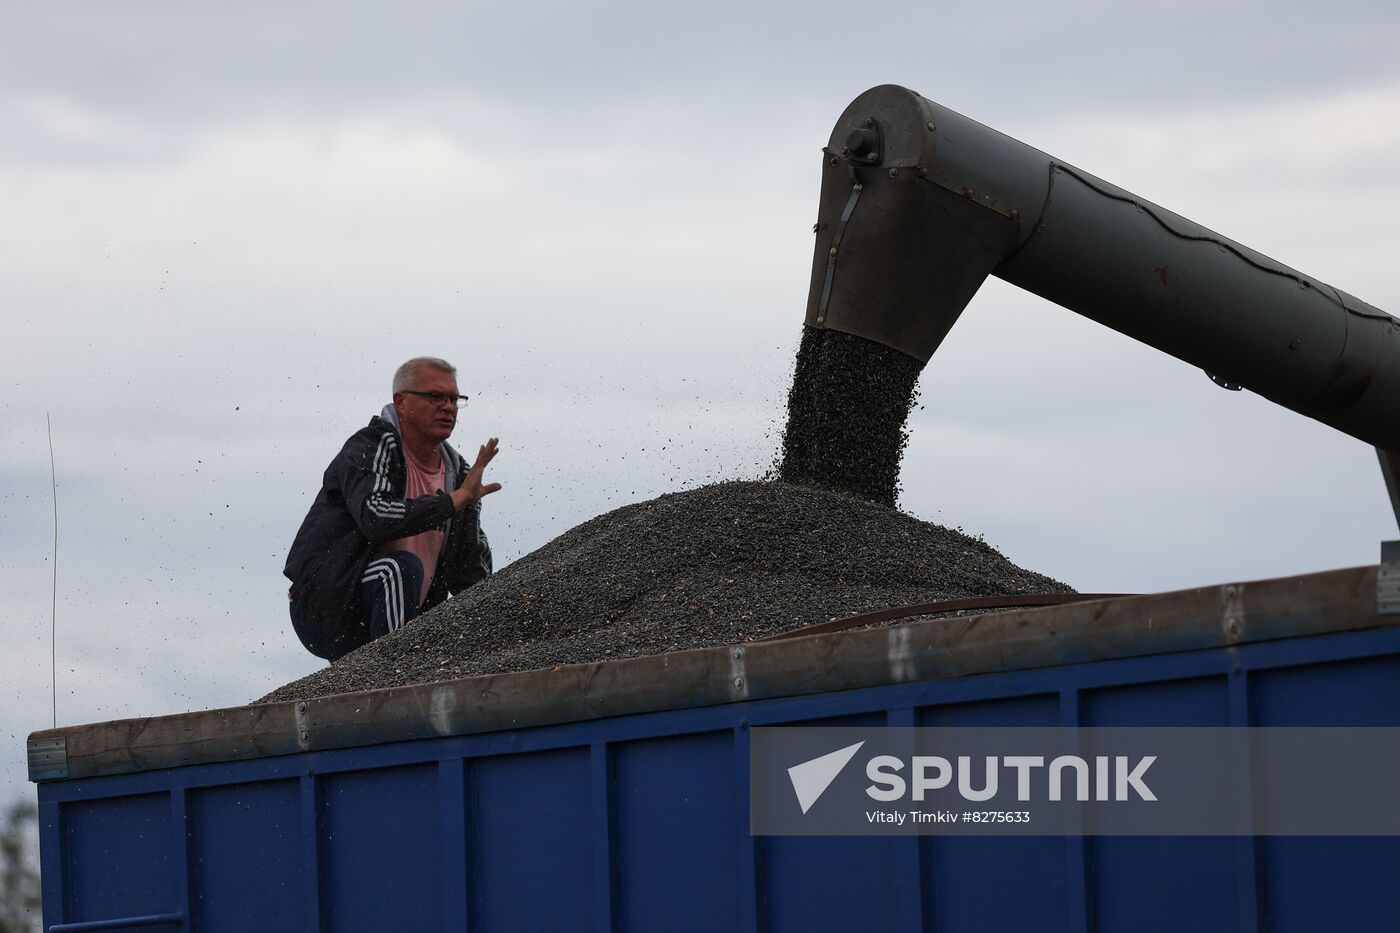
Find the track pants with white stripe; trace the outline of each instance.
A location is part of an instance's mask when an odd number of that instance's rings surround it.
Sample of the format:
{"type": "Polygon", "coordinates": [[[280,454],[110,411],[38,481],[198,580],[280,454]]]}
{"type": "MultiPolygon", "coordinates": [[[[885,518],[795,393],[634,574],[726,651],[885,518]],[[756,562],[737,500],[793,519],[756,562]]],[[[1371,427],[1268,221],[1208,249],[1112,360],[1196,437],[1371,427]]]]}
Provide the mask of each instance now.
{"type": "Polygon", "coordinates": [[[356,605],[359,611],[367,614],[371,638],[376,639],[402,627],[418,615],[423,576],[423,567],[419,557],[407,551],[392,551],[371,561],[362,576],[356,605]]]}

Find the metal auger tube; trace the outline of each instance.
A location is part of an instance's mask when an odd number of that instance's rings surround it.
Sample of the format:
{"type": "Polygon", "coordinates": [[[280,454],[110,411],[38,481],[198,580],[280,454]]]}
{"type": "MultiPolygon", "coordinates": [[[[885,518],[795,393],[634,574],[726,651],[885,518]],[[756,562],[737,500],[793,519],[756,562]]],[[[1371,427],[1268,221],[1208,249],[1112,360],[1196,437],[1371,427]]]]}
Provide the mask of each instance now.
{"type": "Polygon", "coordinates": [[[864,92],[844,111],[823,153],[823,180],[806,324],[866,337],[926,363],[989,273],[1205,370],[1218,384],[1245,388],[1386,451],[1400,451],[1400,322],[1385,312],[1118,187],[900,87],[887,85],[864,92]]]}

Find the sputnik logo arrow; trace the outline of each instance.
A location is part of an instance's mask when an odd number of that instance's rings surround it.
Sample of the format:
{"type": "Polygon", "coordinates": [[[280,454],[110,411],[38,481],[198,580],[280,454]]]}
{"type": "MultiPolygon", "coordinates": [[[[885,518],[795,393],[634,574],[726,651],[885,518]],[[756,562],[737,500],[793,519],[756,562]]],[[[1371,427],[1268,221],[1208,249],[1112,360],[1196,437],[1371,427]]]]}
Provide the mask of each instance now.
{"type": "Polygon", "coordinates": [[[827,754],[790,767],[788,773],[803,814],[811,808],[863,745],[862,741],[827,754]]]}

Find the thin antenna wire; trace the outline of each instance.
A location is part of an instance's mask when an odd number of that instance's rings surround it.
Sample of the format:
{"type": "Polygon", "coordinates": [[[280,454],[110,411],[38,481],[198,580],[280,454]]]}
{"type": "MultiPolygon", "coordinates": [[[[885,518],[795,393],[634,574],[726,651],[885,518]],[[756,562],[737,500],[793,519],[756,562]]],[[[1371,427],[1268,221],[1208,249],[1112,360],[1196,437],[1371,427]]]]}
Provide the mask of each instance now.
{"type": "Polygon", "coordinates": [[[57,582],[58,528],[58,518],[56,484],[56,472],[53,448],[50,414],[46,412],[46,423],[51,464],[51,478],[53,497],[54,534],[53,553],[53,585],[51,603],[51,671],[53,726],[57,727],[56,705],[57,701],[56,680],[56,604],[57,582]]]}

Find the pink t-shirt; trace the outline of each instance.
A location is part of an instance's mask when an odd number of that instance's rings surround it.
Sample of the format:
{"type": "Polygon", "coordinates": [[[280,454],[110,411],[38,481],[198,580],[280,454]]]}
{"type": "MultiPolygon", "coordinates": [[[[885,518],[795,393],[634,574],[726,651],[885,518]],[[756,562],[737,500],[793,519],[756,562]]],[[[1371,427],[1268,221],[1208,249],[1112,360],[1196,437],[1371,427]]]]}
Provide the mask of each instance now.
{"type": "MultiPolygon", "coordinates": [[[[424,572],[421,591],[418,602],[421,606],[429,590],[445,538],[445,532],[441,527],[421,532],[415,535],[390,541],[381,548],[380,555],[398,550],[411,552],[420,559],[424,572]]],[[[417,463],[405,447],[405,460],[407,468],[406,499],[412,499],[441,492],[445,486],[445,461],[440,456],[438,470],[430,472],[417,463]]]]}

